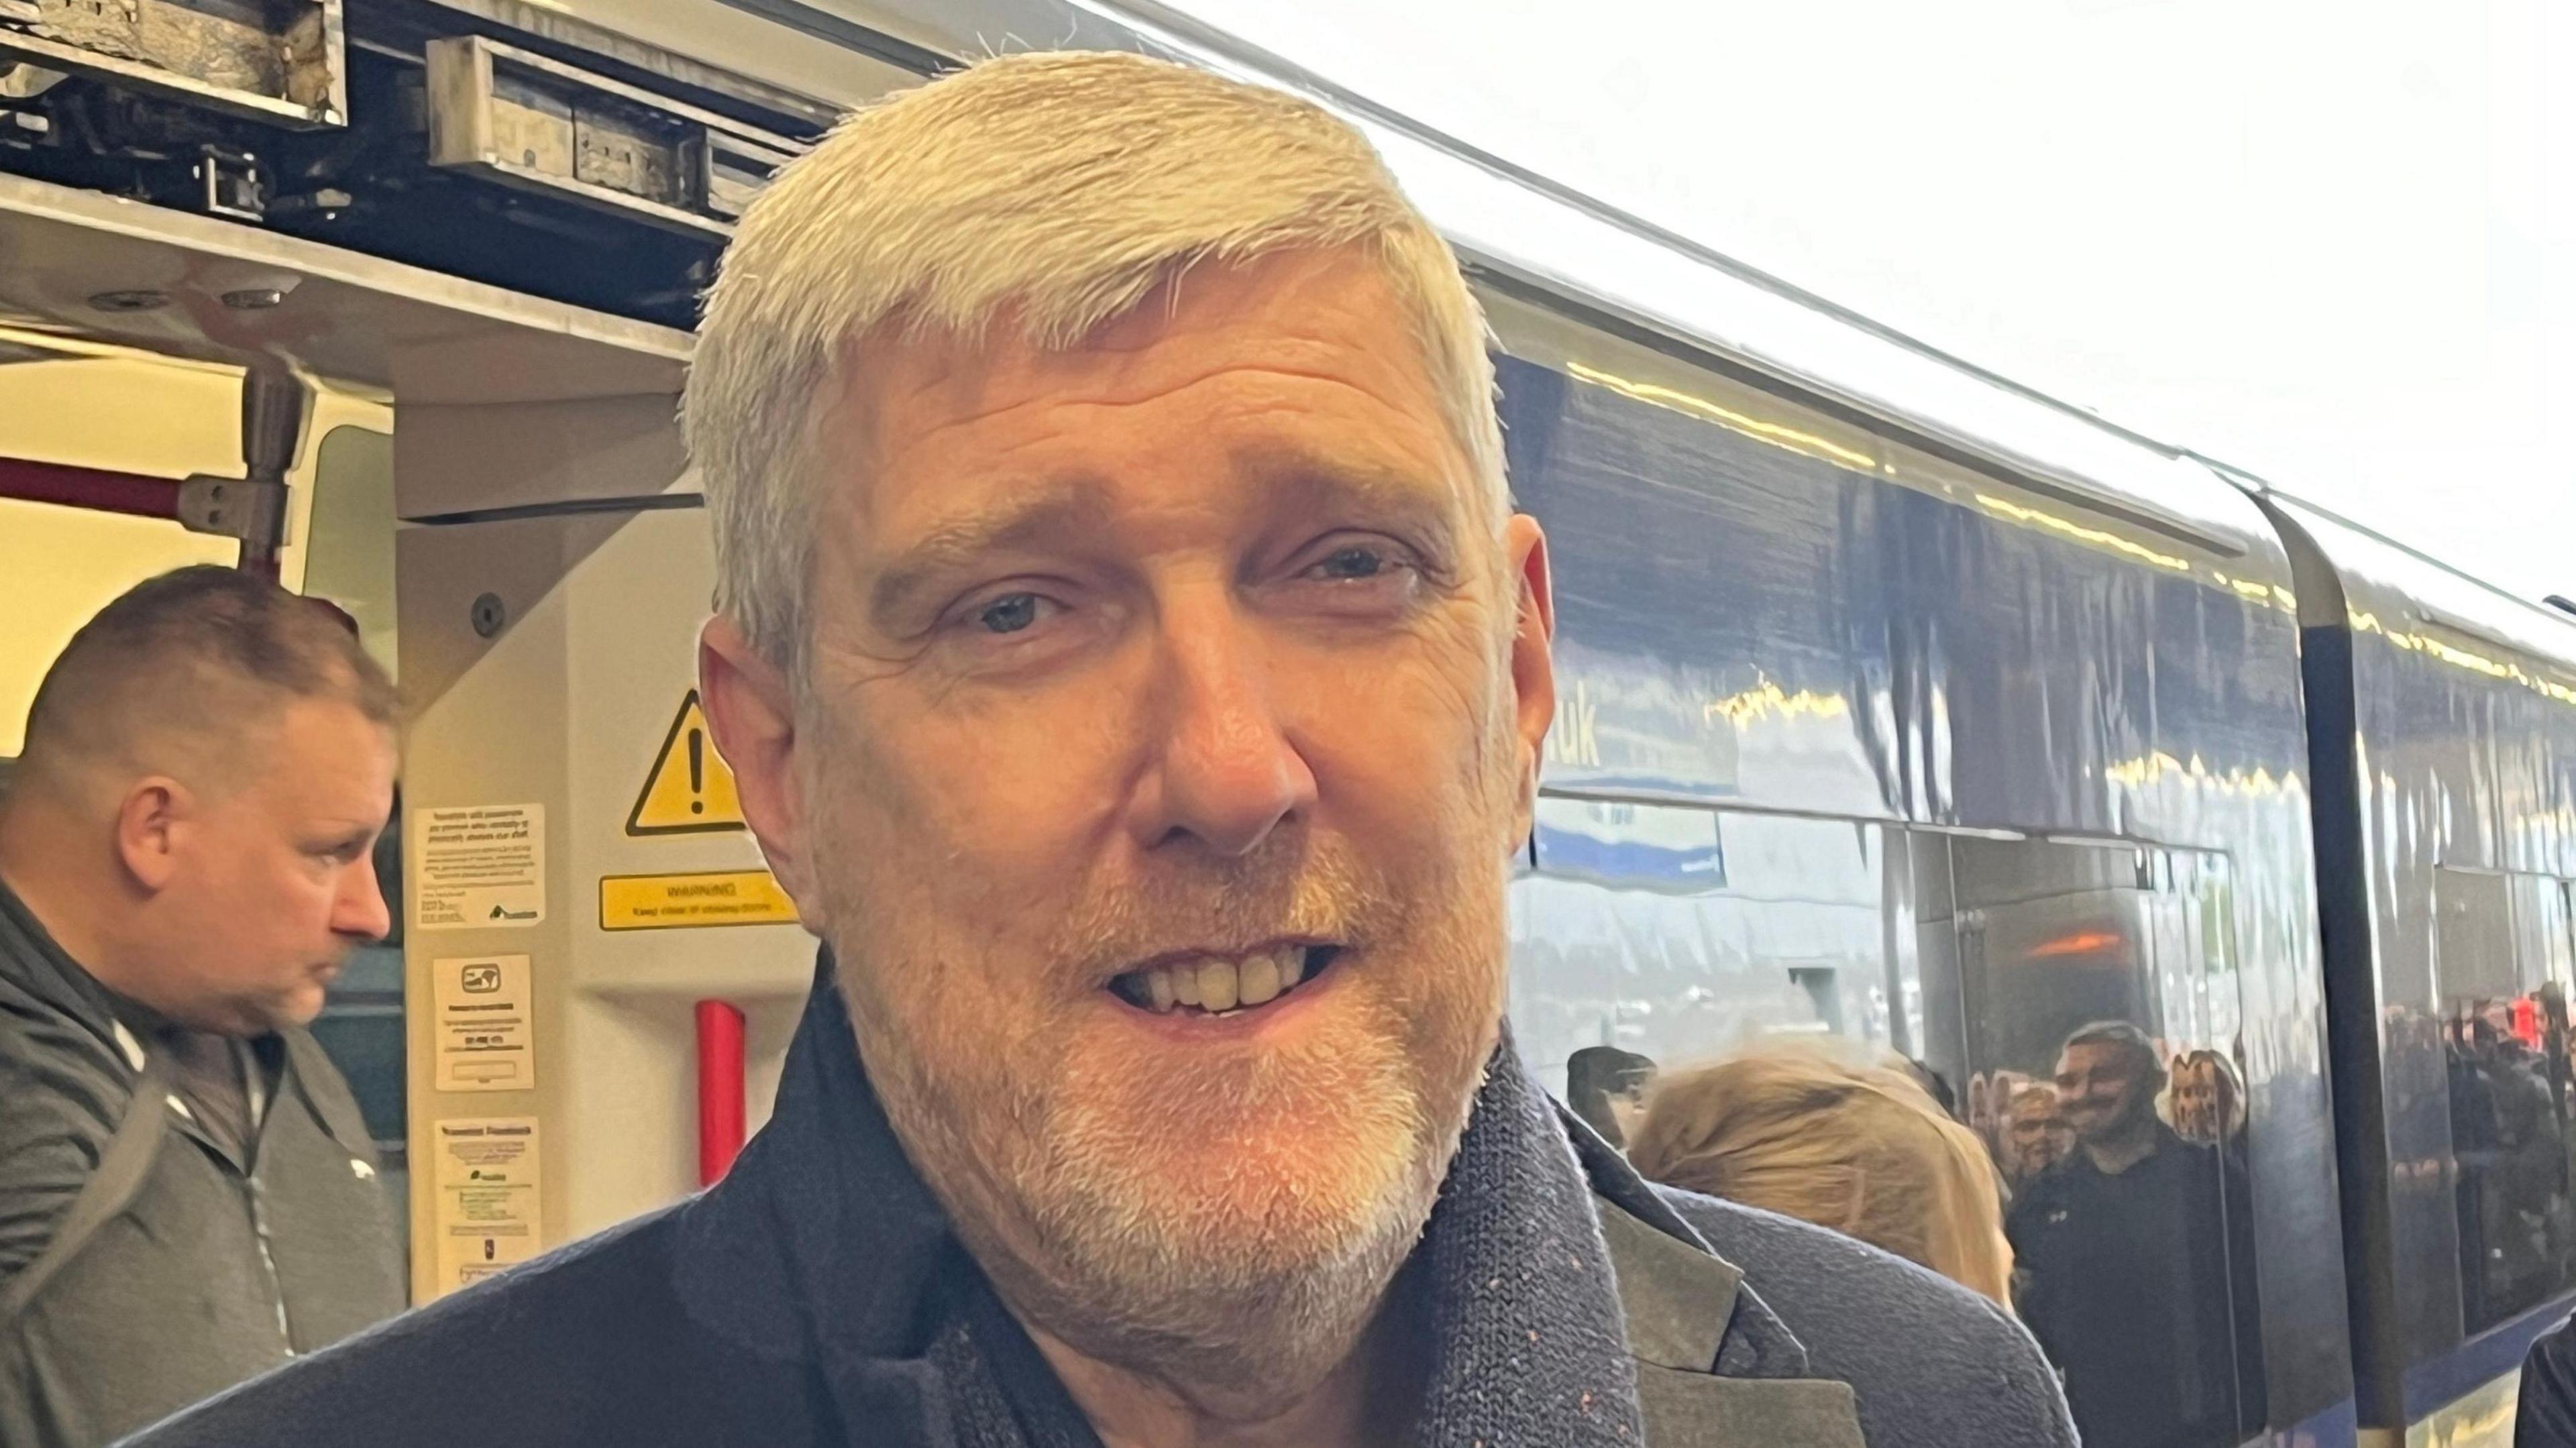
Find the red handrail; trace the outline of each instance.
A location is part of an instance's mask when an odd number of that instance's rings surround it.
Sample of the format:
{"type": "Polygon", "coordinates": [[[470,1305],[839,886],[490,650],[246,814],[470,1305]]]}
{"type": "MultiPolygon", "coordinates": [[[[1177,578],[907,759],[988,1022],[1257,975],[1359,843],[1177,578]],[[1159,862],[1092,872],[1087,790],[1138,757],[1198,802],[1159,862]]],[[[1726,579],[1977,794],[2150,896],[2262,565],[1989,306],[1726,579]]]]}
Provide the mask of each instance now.
{"type": "Polygon", "coordinates": [[[695,1005],[698,1076],[699,1176],[701,1186],[711,1186],[725,1174],[742,1148],[745,1136],[744,1014],[737,1008],[720,1000],[700,1000],[695,1005]]]}
{"type": "Polygon", "coordinates": [[[119,514],[169,520],[178,519],[179,480],[116,471],[0,457],[0,498],[81,508],[119,514]]]}

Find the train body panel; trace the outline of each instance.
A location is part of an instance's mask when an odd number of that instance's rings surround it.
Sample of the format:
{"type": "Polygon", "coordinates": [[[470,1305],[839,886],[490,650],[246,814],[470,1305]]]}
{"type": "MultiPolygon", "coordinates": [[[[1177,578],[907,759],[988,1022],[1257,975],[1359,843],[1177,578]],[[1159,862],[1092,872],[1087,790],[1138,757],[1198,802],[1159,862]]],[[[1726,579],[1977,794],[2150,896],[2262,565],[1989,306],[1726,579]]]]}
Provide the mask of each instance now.
{"type": "Polygon", "coordinates": [[[2576,625],[2486,589],[2311,506],[2276,494],[2268,499],[2299,556],[2312,688],[2350,698],[2348,763],[2338,778],[2319,765],[2319,820],[2356,829],[2348,887],[2367,928],[2333,932],[2328,964],[2337,985],[2372,1004],[2371,1034],[2348,1052],[2376,1067],[2377,1137],[2346,1152],[2384,1197],[2369,1247],[2386,1266],[2391,1329],[2362,1352],[2363,1388],[2420,1420],[2516,1365],[2528,1341],[2576,1302],[2576,1237],[2570,1237],[2567,1146],[2571,1133],[2564,1029],[2545,1024],[2576,973],[2576,625]]]}
{"type": "Polygon", "coordinates": [[[2060,1038],[2094,1018],[2128,1016],[2177,1048],[2220,1048],[2241,1061],[2252,1105],[2245,1137],[2269,1403],[2250,1420],[2288,1425],[2331,1410],[2350,1392],[2304,787],[2304,733],[2289,562],[2249,499],[2180,461],[2166,493],[2193,505],[2214,541],[2184,543],[2112,505],[2087,509],[2001,470],[1981,470],[1766,387],[1729,360],[1621,339],[1517,293],[1487,296],[1500,338],[1507,445],[1518,502],[1549,526],[1558,597],[1560,722],[1549,747],[1534,871],[1521,883],[1513,1009],[1522,1046],[1560,1088],[1572,1053],[1608,1045],[1678,1066],[1778,1032],[1831,1034],[1920,1059],[1958,1084],[2051,1075],[2060,1038]]]}

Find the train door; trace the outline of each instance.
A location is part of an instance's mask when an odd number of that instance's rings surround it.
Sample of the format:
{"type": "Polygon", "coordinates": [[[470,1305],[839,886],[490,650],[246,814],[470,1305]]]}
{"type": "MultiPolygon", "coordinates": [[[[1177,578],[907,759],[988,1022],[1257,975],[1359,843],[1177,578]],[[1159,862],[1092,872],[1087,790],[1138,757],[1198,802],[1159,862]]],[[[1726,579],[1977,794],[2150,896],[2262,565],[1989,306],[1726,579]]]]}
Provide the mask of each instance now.
{"type": "MultiPolygon", "coordinates": [[[[694,629],[708,605],[711,564],[703,514],[676,435],[675,404],[691,340],[685,333],[224,221],[0,174],[0,305],[15,351],[57,359],[1,366],[0,453],[165,477],[242,473],[239,379],[247,368],[304,379],[315,396],[276,566],[282,581],[334,599],[397,673],[405,706],[398,842],[385,853],[399,916],[390,948],[353,964],[323,1034],[407,1176],[414,1296],[421,1300],[697,1188],[762,1117],[784,1042],[813,976],[813,951],[749,840],[691,696],[694,629]],[[201,413],[192,453],[140,453],[168,418],[201,413]],[[106,403],[106,362],[147,370],[153,385],[106,403]],[[88,450],[45,450],[45,426],[88,450]]],[[[7,603],[48,628],[7,630],[5,646],[49,657],[73,625],[130,582],[182,561],[235,561],[237,547],[159,522],[86,514],[0,502],[7,603]]],[[[37,668],[11,654],[0,671],[14,728],[37,668]]]]}

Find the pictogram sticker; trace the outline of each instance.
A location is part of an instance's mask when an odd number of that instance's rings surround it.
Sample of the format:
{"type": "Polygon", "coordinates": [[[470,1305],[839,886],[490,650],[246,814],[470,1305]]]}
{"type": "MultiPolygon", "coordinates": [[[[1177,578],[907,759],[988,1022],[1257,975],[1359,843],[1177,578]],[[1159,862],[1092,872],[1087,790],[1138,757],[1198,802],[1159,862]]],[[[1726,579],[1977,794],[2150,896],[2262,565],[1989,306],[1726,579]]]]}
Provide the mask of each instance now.
{"type": "Polygon", "coordinates": [[[696,689],[687,693],[647,776],[625,828],[629,836],[726,832],[745,830],[733,773],[716,752],[696,689]]]}
{"type": "Polygon", "coordinates": [[[435,1046],[433,1088],[442,1091],[523,1091],[535,1087],[529,955],[518,954],[469,958],[439,958],[432,961],[435,1046]]]}

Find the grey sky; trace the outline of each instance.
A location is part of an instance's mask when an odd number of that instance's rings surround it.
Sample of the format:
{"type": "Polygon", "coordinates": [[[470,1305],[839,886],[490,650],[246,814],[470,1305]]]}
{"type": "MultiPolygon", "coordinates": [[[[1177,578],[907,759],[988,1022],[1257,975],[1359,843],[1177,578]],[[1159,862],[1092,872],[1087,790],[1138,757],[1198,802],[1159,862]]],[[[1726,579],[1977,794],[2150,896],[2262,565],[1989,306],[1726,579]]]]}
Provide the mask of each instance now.
{"type": "Polygon", "coordinates": [[[1182,0],[1186,9],[1411,114],[1945,348],[2150,434],[2239,464],[2527,597],[2576,591],[2576,6],[2561,0],[1761,0],[1411,0],[1182,0]]]}

